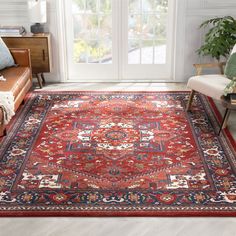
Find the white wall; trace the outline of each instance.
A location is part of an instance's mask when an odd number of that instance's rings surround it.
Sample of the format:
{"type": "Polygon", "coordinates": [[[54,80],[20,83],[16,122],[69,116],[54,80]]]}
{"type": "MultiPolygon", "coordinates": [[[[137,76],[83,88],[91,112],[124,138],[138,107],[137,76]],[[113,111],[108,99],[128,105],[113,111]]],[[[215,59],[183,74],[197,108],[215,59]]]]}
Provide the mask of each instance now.
{"type": "MultiPolygon", "coordinates": [[[[28,22],[27,4],[27,0],[0,0],[0,25],[20,25],[25,27],[28,33],[30,31],[30,27],[31,23],[28,22]]],[[[52,36],[52,56],[53,60],[52,63],[53,68],[52,69],[52,73],[48,74],[45,74],[47,81],[53,81],[51,82],[61,81],[60,69],[59,50],[58,38],[59,32],[58,34],[57,20],[58,16],[57,11],[57,0],[48,0],[48,16],[46,28],[48,32],[50,32],[52,36]]]]}
{"type": "MultiPolygon", "coordinates": [[[[178,3],[179,16],[177,20],[176,55],[176,63],[174,73],[176,81],[186,81],[194,72],[192,65],[194,63],[202,61],[195,52],[200,46],[203,39],[204,33],[198,29],[199,25],[205,20],[217,16],[231,15],[236,17],[236,0],[230,0],[176,0],[178,3]]],[[[58,26],[60,15],[58,11],[58,3],[64,0],[48,0],[48,19],[47,28],[52,35],[53,55],[53,72],[47,75],[47,80],[52,81],[62,81],[64,74],[62,69],[61,71],[60,52],[60,40],[58,40],[64,32],[59,32],[60,28],[58,26]]],[[[27,18],[27,0],[0,0],[0,25],[24,25],[28,31],[30,25],[27,18]]]]}
{"type": "Polygon", "coordinates": [[[218,16],[223,16],[230,15],[236,18],[236,0],[187,0],[186,15],[185,37],[184,38],[185,43],[184,64],[183,76],[185,80],[191,76],[194,72],[192,65],[194,63],[201,62],[205,62],[210,60],[210,58],[200,58],[195,52],[201,45],[204,39],[204,30],[199,30],[199,25],[204,21],[211,18],[218,16]]]}

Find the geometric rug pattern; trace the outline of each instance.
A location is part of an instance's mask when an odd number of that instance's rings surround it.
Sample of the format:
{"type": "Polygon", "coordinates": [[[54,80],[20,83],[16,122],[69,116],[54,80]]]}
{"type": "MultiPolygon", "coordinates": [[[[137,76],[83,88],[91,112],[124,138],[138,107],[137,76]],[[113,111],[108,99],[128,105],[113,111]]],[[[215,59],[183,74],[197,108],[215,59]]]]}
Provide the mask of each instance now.
{"type": "Polygon", "coordinates": [[[28,95],[26,103],[10,126],[8,136],[3,139],[0,145],[0,216],[236,216],[236,161],[235,142],[227,130],[218,136],[220,117],[213,103],[203,96],[197,95],[193,103],[192,112],[185,112],[189,92],[38,92],[28,95]]]}

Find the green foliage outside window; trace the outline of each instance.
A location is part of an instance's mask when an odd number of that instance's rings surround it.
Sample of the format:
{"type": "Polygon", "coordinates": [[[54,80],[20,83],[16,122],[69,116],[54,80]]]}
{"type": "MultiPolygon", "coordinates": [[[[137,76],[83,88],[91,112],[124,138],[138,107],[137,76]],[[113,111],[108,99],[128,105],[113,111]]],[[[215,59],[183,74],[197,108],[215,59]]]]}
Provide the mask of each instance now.
{"type": "MultiPolygon", "coordinates": [[[[74,36],[75,39],[74,44],[74,58],[76,62],[86,63],[87,61],[96,62],[100,59],[111,56],[111,49],[109,43],[107,46],[105,43],[107,39],[112,37],[111,32],[111,19],[106,18],[107,15],[111,14],[111,2],[116,0],[73,0],[74,36]]],[[[152,46],[152,42],[147,40],[151,38],[155,39],[155,44],[166,39],[166,23],[165,19],[168,8],[168,0],[129,0],[129,4],[130,8],[135,3],[139,5],[142,1],[143,11],[140,15],[146,27],[140,28],[139,24],[135,18],[134,23],[134,27],[130,29],[144,35],[144,39],[142,43],[142,47],[147,47],[152,46]],[[147,21],[149,17],[151,20],[147,21]]]]}

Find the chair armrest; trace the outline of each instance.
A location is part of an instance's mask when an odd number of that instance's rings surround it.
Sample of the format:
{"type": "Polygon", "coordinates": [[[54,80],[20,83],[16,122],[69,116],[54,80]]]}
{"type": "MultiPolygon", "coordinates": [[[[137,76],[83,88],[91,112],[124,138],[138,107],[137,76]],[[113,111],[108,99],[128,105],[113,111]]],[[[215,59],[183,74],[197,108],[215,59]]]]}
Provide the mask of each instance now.
{"type": "Polygon", "coordinates": [[[13,48],[9,49],[13,57],[16,64],[23,67],[29,67],[31,68],[30,51],[29,49],[11,49],[13,48]]]}
{"type": "Polygon", "coordinates": [[[224,74],[224,67],[226,64],[226,62],[221,62],[223,63],[212,63],[200,64],[196,64],[192,65],[196,68],[196,73],[197,75],[201,75],[202,74],[202,70],[206,68],[218,68],[220,69],[220,73],[223,74],[224,74]]]}

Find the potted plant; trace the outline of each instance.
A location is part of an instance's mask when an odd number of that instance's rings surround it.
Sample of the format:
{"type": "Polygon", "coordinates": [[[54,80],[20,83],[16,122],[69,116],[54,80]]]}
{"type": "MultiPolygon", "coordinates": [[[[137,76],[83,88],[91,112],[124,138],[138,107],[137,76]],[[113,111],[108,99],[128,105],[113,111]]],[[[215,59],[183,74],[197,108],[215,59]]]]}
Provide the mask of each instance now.
{"type": "Polygon", "coordinates": [[[219,61],[220,61],[221,57],[223,57],[227,58],[236,42],[236,21],[233,17],[229,16],[224,16],[226,17],[219,17],[211,19],[206,21],[201,24],[200,28],[205,28],[210,26],[210,28],[208,32],[205,36],[204,44],[197,51],[199,55],[206,56],[210,56],[215,59],[219,61]]]}
{"type": "MultiPolygon", "coordinates": [[[[232,49],[236,43],[236,21],[233,17],[229,16],[224,16],[226,17],[219,17],[208,20],[204,22],[200,25],[200,29],[201,28],[211,27],[210,28],[208,32],[205,36],[205,40],[203,45],[197,51],[199,55],[204,56],[210,56],[220,62],[220,61],[222,57],[227,58],[229,55],[232,49]]],[[[234,93],[236,92],[236,77],[232,75],[231,79],[231,82],[227,85],[224,91],[224,95],[226,96],[227,94],[234,93]]]]}

